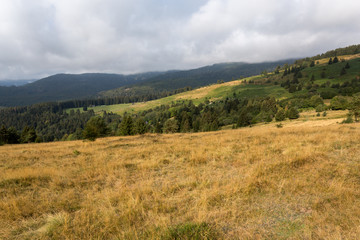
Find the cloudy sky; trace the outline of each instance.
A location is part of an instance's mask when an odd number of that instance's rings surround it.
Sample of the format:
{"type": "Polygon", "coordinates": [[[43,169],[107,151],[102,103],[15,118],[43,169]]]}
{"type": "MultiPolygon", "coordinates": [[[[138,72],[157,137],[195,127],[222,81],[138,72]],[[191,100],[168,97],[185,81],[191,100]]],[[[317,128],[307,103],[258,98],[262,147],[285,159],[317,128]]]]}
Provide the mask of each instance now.
{"type": "Polygon", "coordinates": [[[185,69],[221,62],[239,61],[257,62],[315,55],[336,48],[360,43],[360,22],[359,17],[360,1],[354,0],[137,0],[0,0],[0,79],[34,79],[57,73],[109,72],[114,73],[131,73],[158,70],[185,69]]]}

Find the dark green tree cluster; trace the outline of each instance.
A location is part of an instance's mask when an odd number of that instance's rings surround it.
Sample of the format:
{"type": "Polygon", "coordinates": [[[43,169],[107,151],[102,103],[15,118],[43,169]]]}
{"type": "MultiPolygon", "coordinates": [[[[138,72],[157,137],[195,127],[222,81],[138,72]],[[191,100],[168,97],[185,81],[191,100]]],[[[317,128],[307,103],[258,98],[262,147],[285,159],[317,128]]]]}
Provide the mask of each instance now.
{"type": "Polygon", "coordinates": [[[20,142],[20,137],[18,133],[14,127],[6,128],[3,124],[2,127],[0,129],[0,145],[7,144],[15,144],[20,142]]]}
{"type": "Polygon", "coordinates": [[[176,94],[192,90],[192,87],[186,87],[178,89],[171,91],[167,91],[165,90],[161,91],[157,91],[153,89],[150,89],[145,92],[139,93],[135,91],[131,92],[131,91],[124,93],[119,96],[109,97],[104,97],[88,99],[81,99],[66,101],[61,102],[57,103],[60,109],[77,108],[84,108],[84,110],[91,106],[111,105],[129,103],[141,102],[153,100],[157,99],[162,98],[176,94]]]}
{"type": "Polygon", "coordinates": [[[47,103],[49,104],[38,104],[26,107],[19,107],[0,109],[0,124],[5,126],[8,130],[10,127],[20,133],[23,132],[21,135],[21,140],[18,142],[31,142],[36,134],[35,140],[48,142],[51,141],[63,139],[65,135],[70,135],[76,133],[75,139],[81,138],[81,133],[89,119],[96,114],[92,111],[82,112],[73,110],[68,112],[61,110],[57,104],[47,103]]]}
{"type": "Polygon", "coordinates": [[[334,56],[351,55],[360,53],[360,44],[358,45],[352,45],[344,48],[340,48],[326,52],[327,53],[320,54],[314,57],[302,60],[317,60],[325,58],[329,58],[334,56]]]}
{"type": "Polygon", "coordinates": [[[109,130],[104,120],[104,119],[99,116],[94,116],[96,117],[92,117],[86,124],[84,129],[82,133],[84,138],[93,141],[97,138],[107,136],[109,132],[109,130]]]}

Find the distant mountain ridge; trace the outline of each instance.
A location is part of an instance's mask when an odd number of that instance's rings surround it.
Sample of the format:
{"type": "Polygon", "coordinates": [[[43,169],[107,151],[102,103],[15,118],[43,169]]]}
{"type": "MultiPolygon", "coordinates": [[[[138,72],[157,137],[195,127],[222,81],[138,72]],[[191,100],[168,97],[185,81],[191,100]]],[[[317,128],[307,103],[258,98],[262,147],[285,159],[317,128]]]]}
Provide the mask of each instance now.
{"type": "Polygon", "coordinates": [[[241,78],[260,74],[264,70],[270,71],[274,70],[277,66],[287,63],[292,64],[296,59],[287,59],[289,60],[284,60],[272,62],[254,63],[235,62],[227,63],[221,63],[207,66],[195,69],[178,71],[167,72],[151,78],[141,83],[135,83],[131,85],[102,92],[98,96],[105,97],[111,97],[129,95],[143,94],[146,92],[152,93],[153,92],[170,91],[186,87],[196,88],[210,84],[215,83],[219,80],[221,80],[225,82],[241,78]]]}
{"type": "Polygon", "coordinates": [[[155,73],[145,73],[129,75],[114,74],[96,73],[74,74],[56,74],[22,86],[17,87],[13,86],[9,87],[0,87],[0,106],[21,106],[44,102],[69,100],[72,99],[79,99],[89,97],[94,97],[98,92],[120,87],[128,84],[132,84],[135,82],[139,82],[159,74],[154,72],[155,73]]]}
{"type": "Polygon", "coordinates": [[[20,86],[28,84],[37,80],[32,79],[29,79],[27,80],[0,80],[0,86],[20,86]]]}
{"type": "Polygon", "coordinates": [[[14,86],[8,87],[0,86],[0,106],[24,106],[43,102],[62,101],[89,98],[122,96],[127,95],[135,96],[138,94],[150,94],[165,91],[171,91],[186,87],[199,87],[214,83],[220,80],[227,81],[259,74],[265,70],[273,70],[276,66],[294,62],[294,59],[273,62],[255,63],[252,64],[240,62],[226,63],[222,63],[189,70],[175,70],[163,72],[151,72],[128,75],[99,73],[71,74],[56,74],[22,86],[14,86]]]}

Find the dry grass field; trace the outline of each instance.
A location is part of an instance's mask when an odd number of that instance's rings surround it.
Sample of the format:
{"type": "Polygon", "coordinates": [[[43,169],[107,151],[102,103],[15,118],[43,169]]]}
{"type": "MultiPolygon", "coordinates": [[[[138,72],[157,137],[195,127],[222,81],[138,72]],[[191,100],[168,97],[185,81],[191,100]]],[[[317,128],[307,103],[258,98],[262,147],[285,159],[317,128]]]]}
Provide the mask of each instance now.
{"type": "Polygon", "coordinates": [[[277,128],[275,123],[247,128],[204,133],[161,135],[146,134],[142,136],[105,138],[90,142],[78,141],[20,145],[8,145],[0,147],[0,239],[360,239],[360,124],[338,124],[332,119],[320,119],[316,121],[306,121],[303,117],[296,121],[283,123],[283,128],[277,128]]]}

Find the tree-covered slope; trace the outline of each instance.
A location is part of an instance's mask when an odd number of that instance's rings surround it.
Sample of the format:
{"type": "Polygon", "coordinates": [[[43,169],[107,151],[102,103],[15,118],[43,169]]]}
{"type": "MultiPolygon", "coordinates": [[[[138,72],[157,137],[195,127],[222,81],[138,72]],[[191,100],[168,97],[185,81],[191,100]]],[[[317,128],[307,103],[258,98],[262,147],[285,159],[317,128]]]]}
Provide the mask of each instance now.
{"type": "Polygon", "coordinates": [[[21,106],[44,102],[68,100],[71,99],[79,99],[87,97],[94,97],[98,92],[115,88],[141,81],[160,74],[161,73],[147,73],[131,75],[108,74],[96,73],[88,73],[86,74],[59,74],[47,77],[25,85],[17,87],[13,86],[9,87],[0,87],[0,106],[21,106]]]}
{"type": "Polygon", "coordinates": [[[293,60],[285,60],[273,62],[255,63],[251,64],[247,63],[228,63],[216,64],[196,69],[183,71],[176,71],[164,73],[149,79],[145,82],[141,83],[136,83],[130,86],[125,86],[117,89],[106,91],[101,93],[100,96],[105,97],[124,96],[131,96],[145,93],[145,92],[149,93],[174,90],[186,87],[190,87],[194,88],[204,86],[221,81],[227,82],[233,80],[260,74],[262,71],[272,71],[278,66],[287,63],[291,64],[295,61],[293,60]]]}

